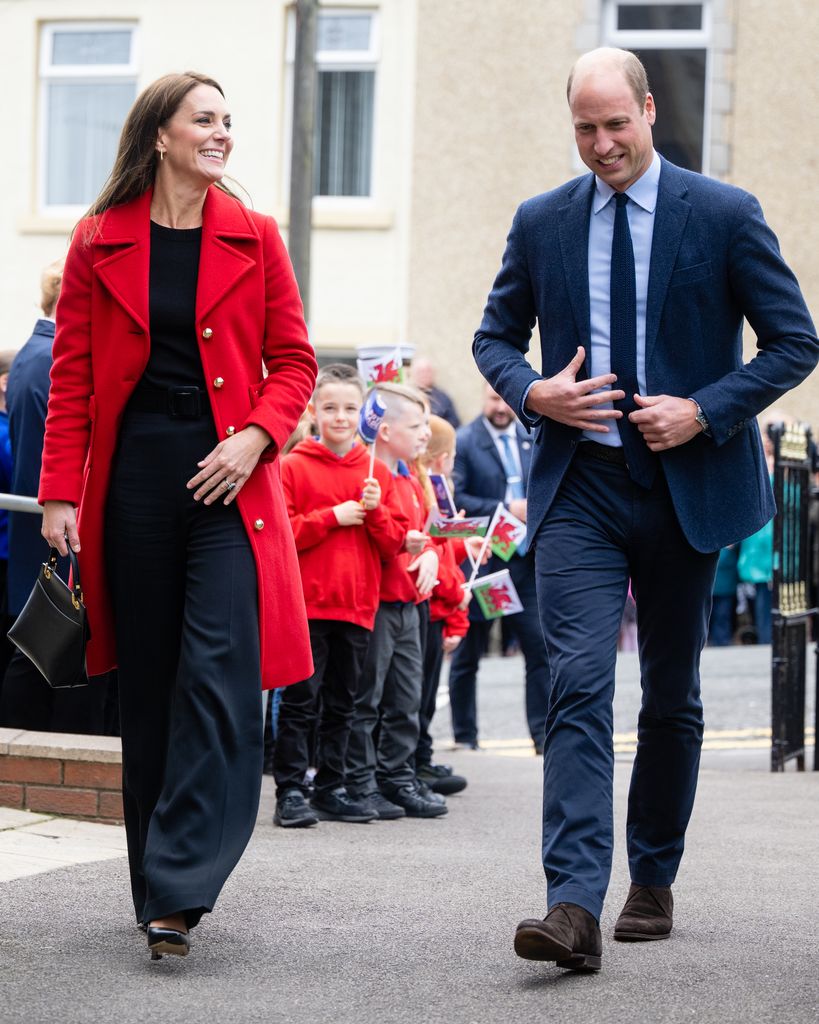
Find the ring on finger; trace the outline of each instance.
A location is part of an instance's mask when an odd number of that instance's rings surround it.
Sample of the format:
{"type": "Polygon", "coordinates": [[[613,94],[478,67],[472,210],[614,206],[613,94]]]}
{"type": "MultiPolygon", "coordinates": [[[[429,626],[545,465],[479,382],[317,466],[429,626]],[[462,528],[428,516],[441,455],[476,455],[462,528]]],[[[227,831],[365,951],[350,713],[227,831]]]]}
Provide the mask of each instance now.
{"type": "Polygon", "coordinates": [[[223,482],[227,491],[230,492],[237,486],[235,481],[228,481],[226,478],[223,482]]]}

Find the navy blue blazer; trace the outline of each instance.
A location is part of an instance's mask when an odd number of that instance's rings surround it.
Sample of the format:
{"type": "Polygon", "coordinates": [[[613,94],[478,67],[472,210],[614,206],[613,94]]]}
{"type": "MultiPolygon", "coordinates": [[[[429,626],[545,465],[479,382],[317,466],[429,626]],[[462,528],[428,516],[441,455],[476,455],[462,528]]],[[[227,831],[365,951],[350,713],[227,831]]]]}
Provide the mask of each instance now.
{"type": "MultiPolygon", "coordinates": [[[[714,551],[756,532],[776,511],[755,416],[807,376],[819,360],[819,339],[795,277],[782,259],[776,237],[766,223],[757,199],[743,190],[679,168],[663,159],[654,225],[646,319],[646,373],[648,393],[690,397],[700,404],[709,422],[712,438],[701,435],[660,455],[677,517],[688,540],[697,551],[714,551]],[[742,364],[743,317],[757,335],[757,354],[748,364],[742,364]]],[[[482,373],[496,391],[519,413],[528,384],[542,378],[525,360],[534,324],[539,326],[544,378],[563,370],[581,344],[589,351],[588,237],[594,176],[590,173],[524,202],[515,213],[502,263],[473,343],[473,354],[482,373]]],[[[581,436],[579,430],[543,417],[535,429],[535,449],[528,494],[529,535],[533,535],[548,510],[581,436]]]]}
{"type": "MultiPolygon", "coordinates": [[[[484,424],[483,417],[479,416],[456,432],[456,453],[452,477],[453,481],[455,502],[458,509],[463,508],[468,516],[492,516],[499,502],[504,502],[507,486],[506,473],[494,440],[484,424]]],[[[529,476],[532,456],[532,440],[528,432],[518,422],[516,431],[524,484],[529,476]]]]}
{"type": "MultiPolygon", "coordinates": [[[[46,413],[50,385],[51,351],[56,326],[48,320],[38,319],[32,335],[15,356],[9,375],[6,396],[12,457],[11,493],[36,497],[38,493],[46,413]]],[[[8,583],[9,614],[19,614],[32,589],[40,565],[46,558],[48,547],[40,533],[41,517],[30,513],[9,513],[9,550],[8,583]]]]}

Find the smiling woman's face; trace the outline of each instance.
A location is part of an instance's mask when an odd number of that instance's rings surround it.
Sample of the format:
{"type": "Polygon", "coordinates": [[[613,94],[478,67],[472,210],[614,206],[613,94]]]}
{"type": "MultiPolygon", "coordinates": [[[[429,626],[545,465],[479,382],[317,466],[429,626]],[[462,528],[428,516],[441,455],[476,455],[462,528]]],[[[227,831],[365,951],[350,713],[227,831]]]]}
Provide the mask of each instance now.
{"type": "Polygon", "coordinates": [[[165,126],[159,129],[157,136],[157,149],[164,153],[159,172],[200,185],[221,181],[233,144],[231,133],[231,118],[224,98],[219,91],[211,86],[199,84],[186,94],[178,109],[165,126]]]}

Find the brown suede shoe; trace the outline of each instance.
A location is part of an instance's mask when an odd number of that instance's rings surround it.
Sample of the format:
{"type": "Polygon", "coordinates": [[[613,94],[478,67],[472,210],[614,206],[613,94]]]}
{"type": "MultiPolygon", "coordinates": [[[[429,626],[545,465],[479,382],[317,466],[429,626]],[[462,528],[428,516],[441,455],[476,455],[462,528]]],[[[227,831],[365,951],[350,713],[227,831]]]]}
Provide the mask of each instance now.
{"type": "Polygon", "coordinates": [[[570,970],[586,972],[601,970],[602,939],[599,925],[595,918],[582,907],[569,903],[560,903],[551,909],[544,920],[526,919],[517,926],[513,948],[520,958],[538,961],[555,961],[557,966],[570,970]]]}
{"type": "Polygon", "coordinates": [[[673,895],[670,887],[640,886],[632,883],[625,904],[615,925],[614,938],[619,941],[649,941],[669,938],[673,924],[673,895]]]}

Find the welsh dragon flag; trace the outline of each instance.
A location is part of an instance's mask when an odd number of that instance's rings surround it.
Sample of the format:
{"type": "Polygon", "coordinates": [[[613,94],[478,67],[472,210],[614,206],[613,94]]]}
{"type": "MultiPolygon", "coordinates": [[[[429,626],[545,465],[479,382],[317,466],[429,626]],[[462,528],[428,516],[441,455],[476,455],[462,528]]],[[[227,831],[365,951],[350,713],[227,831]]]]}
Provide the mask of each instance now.
{"type": "Polygon", "coordinates": [[[508,562],[526,536],[526,524],[519,520],[499,503],[488,531],[492,553],[508,562]]]}
{"type": "Polygon", "coordinates": [[[357,359],[357,371],[364,381],[368,389],[380,383],[403,383],[404,379],[402,355],[400,345],[393,350],[383,356],[366,359],[357,359]]]}
{"type": "Polygon", "coordinates": [[[489,620],[517,613],[524,609],[516,590],[508,569],[504,569],[497,572],[477,579],[471,587],[471,591],[485,618],[489,620]]]}

